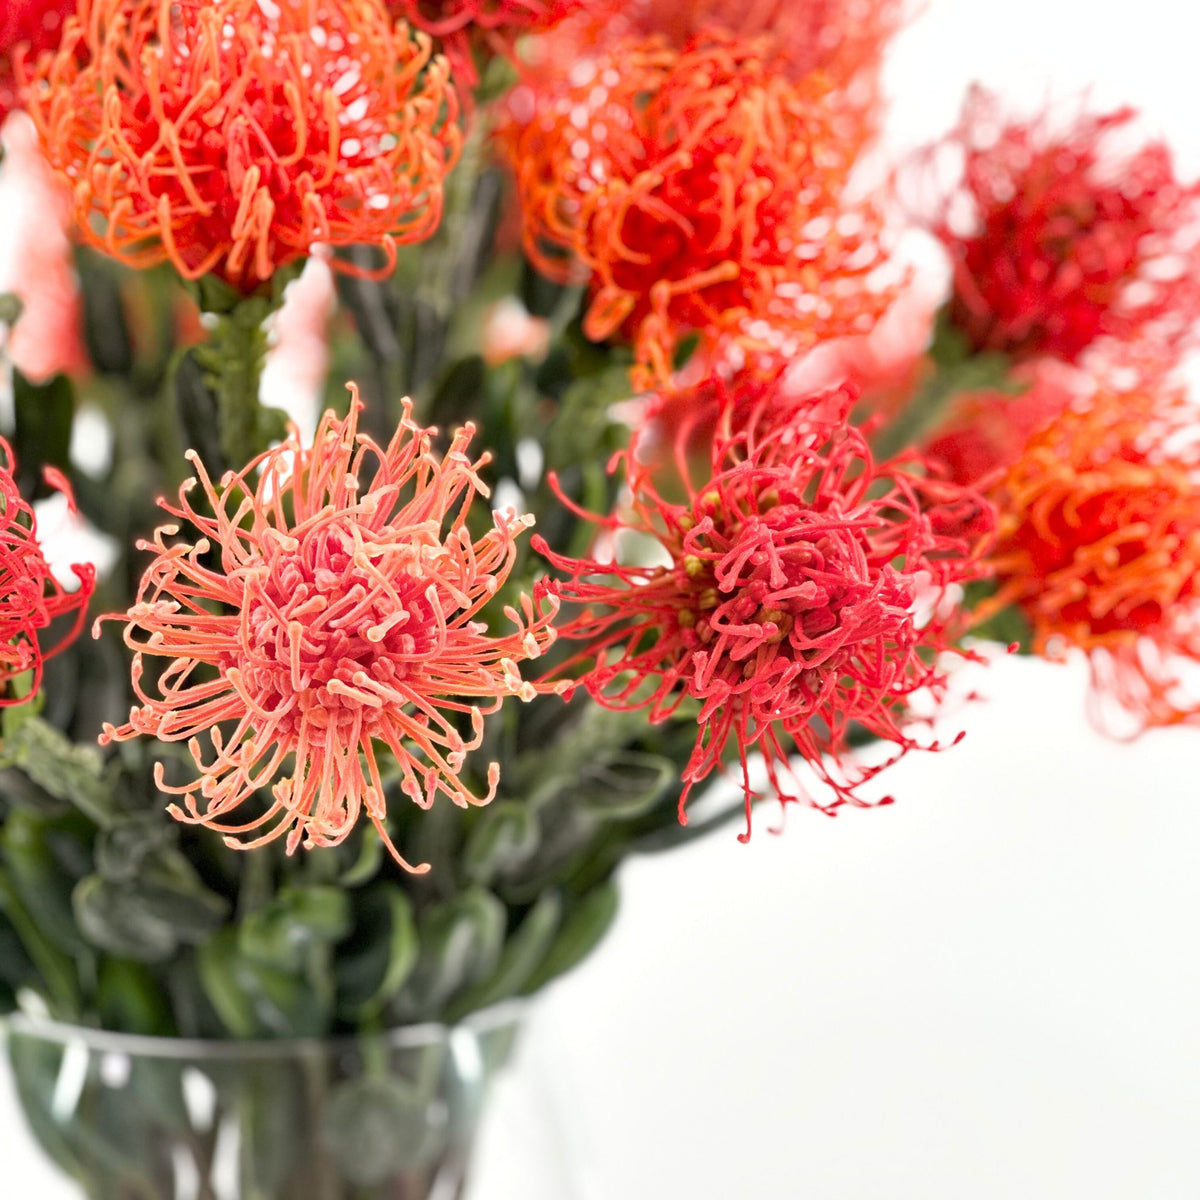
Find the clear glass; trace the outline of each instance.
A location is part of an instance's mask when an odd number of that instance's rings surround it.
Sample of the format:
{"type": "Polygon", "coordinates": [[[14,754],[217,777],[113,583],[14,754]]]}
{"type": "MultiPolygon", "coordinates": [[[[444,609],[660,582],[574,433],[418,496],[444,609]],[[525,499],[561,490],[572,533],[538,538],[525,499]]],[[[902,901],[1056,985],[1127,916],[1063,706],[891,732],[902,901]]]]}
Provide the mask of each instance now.
{"type": "Polygon", "coordinates": [[[488,1010],[454,1027],[429,1024],[358,1038],[251,1042],[194,1041],[122,1035],[17,1016],[7,1022],[7,1053],[19,1105],[41,1149],[92,1200],[462,1200],[489,1193],[486,1186],[468,1191],[467,1172],[492,1083],[510,1062],[526,1005],[514,1002],[488,1010]]]}

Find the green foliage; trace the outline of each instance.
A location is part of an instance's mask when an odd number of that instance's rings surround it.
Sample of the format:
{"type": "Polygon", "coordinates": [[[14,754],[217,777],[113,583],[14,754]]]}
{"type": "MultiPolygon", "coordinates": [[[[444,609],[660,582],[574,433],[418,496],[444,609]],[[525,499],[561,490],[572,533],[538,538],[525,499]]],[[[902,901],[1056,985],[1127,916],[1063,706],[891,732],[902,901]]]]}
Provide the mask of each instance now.
{"type": "Polygon", "coordinates": [[[74,388],[68,377],[59,374],[42,383],[33,383],[15,368],[12,375],[15,427],[12,441],[18,467],[17,484],[24,497],[31,497],[47,490],[41,479],[42,468],[48,466],[66,470],[75,406],[74,388]]]}

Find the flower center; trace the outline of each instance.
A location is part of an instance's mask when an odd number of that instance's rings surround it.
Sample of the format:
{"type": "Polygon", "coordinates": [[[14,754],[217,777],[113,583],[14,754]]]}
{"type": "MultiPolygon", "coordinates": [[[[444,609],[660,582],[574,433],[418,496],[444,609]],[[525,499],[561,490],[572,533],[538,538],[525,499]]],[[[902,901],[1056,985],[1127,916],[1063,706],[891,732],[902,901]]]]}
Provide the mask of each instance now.
{"type": "Polygon", "coordinates": [[[750,689],[775,711],[813,711],[846,676],[879,675],[883,647],[899,648],[912,640],[913,585],[888,564],[875,562],[867,531],[855,517],[782,503],[764,514],[746,515],[728,523],[729,537],[701,522],[685,540],[685,551],[677,569],[692,604],[679,612],[680,633],[694,653],[700,686],[735,691],[750,689]]]}
{"type": "Polygon", "coordinates": [[[263,562],[247,580],[241,661],[236,665],[249,696],[265,711],[281,717],[285,729],[303,723],[310,728],[361,722],[369,730],[387,701],[407,695],[406,681],[444,642],[445,618],[428,572],[420,572],[419,549],[412,544],[363,546],[354,542],[349,530],[333,523],[305,537],[296,548],[268,548],[263,562]],[[397,555],[413,559],[410,572],[396,566],[397,555]]]}

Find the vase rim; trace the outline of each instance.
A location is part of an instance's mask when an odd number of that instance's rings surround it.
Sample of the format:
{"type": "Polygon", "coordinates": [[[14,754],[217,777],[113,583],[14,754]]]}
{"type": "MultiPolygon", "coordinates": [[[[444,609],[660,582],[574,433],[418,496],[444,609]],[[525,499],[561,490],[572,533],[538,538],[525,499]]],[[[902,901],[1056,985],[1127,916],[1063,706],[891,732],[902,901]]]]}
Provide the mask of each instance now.
{"type": "Polygon", "coordinates": [[[329,1053],[361,1046],[364,1042],[381,1041],[390,1049],[419,1048],[450,1041],[460,1031],[474,1035],[487,1034],[518,1023],[530,1005],[529,997],[507,999],[471,1014],[452,1024],[430,1021],[359,1034],[340,1033],[329,1037],[260,1038],[250,1039],[224,1038],[210,1039],[127,1033],[67,1022],[18,1010],[0,1018],[0,1041],[17,1034],[65,1044],[82,1043],[92,1052],[125,1054],[131,1057],[198,1060],[235,1059],[278,1059],[329,1053]]]}

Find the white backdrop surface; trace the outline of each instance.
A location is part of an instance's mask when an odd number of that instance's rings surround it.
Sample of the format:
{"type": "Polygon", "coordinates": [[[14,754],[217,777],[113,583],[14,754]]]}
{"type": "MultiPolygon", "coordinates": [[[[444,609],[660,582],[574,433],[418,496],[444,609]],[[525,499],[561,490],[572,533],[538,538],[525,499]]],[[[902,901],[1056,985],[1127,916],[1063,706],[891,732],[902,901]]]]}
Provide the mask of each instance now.
{"type": "MultiPolygon", "coordinates": [[[[1131,746],[1104,741],[1085,724],[1081,670],[1005,659],[980,680],[991,700],[962,715],[971,734],[951,753],[912,756],[890,772],[895,806],[836,818],[793,810],[784,836],[771,837],[766,809],[747,848],[726,831],[681,852],[628,865],[620,924],[597,955],[540,1001],[518,1068],[553,1108],[553,1127],[513,1141],[490,1129],[475,1200],[1191,1200],[1200,1195],[1200,731],[1161,731],[1131,746]],[[539,1192],[529,1156],[565,1152],[585,1177],[578,1197],[539,1192]]],[[[1134,102],[1172,143],[1185,172],[1200,172],[1195,60],[1200,18],[1177,0],[1142,0],[1142,4],[1017,0],[1001,5],[935,0],[899,42],[889,72],[897,143],[914,144],[950,125],[972,77],[1025,101],[1091,84],[1097,103],[1134,102]]],[[[13,1157],[20,1120],[6,1087],[0,1087],[0,1200],[59,1200],[71,1195],[55,1177],[13,1157]]]]}

